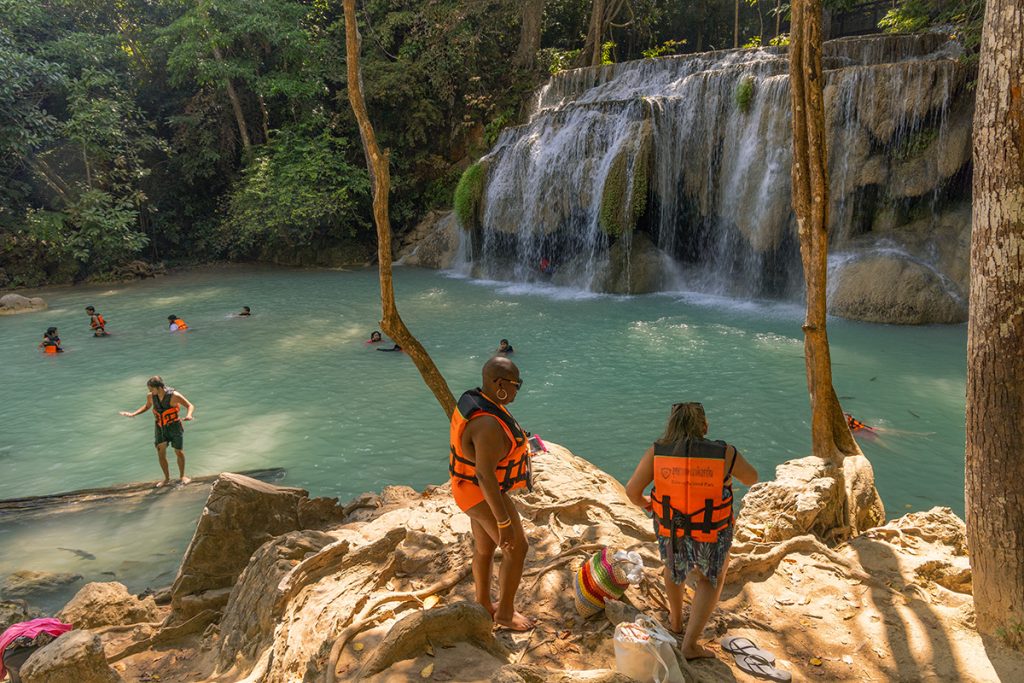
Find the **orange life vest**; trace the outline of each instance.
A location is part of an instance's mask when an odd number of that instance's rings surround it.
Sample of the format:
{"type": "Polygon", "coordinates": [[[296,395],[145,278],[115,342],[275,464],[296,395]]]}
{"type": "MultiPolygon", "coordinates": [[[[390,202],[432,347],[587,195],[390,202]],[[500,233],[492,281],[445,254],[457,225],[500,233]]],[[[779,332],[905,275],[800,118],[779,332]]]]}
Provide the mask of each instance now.
{"type": "Polygon", "coordinates": [[[178,331],[187,330],[189,326],[183,320],[179,318],[174,320],[172,324],[179,326],[178,327],[178,331]]]}
{"type": "Polygon", "coordinates": [[[59,347],[55,345],[45,345],[43,348],[45,354],[55,354],[59,353],[59,347]]]}
{"type": "Polygon", "coordinates": [[[847,424],[848,422],[848,427],[851,431],[870,430],[874,429],[850,415],[850,414],[846,414],[847,424]]]}
{"type": "Polygon", "coordinates": [[[44,335],[43,344],[43,350],[45,354],[56,354],[61,352],[59,337],[52,337],[44,335]]]}
{"type": "Polygon", "coordinates": [[[179,414],[180,411],[179,406],[171,406],[171,400],[175,390],[168,387],[165,391],[164,401],[159,400],[158,395],[154,394],[152,398],[152,410],[154,414],[157,425],[161,427],[180,421],[179,414]]]}
{"type": "Polygon", "coordinates": [[[95,330],[105,328],[105,319],[98,313],[91,316],[91,328],[95,330]]]}
{"type": "Polygon", "coordinates": [[[731,486],[724,483],[731,475],[731,465],[727,473],[725,467],[729,446],[724,442],[693,438],[688,438],[674,444],[654,444],[654,488],[651,495],[653,511],[659,523],[659,534],[666,537],[687,536],[702,542],[717,542],[719,531],[727,529],[733,522],[732,505],[733,499],[731,486]]]}
{"type": "Polygon", "coordinates": [[[452,481],[463,480],[479,485],[476,475],[476,463],[466,457],[462,447],[462,437],[470,421],[486,414],[497,419],[512,446],[496,467],[499,490],[504,492],[525,487],[532,490],[532,470],[528,442],[528,436],[506,409],[487,398],[479,388],[466,392],[462,395],[452,416],[450,432],[450,454],[449,469],[452,481]]]}

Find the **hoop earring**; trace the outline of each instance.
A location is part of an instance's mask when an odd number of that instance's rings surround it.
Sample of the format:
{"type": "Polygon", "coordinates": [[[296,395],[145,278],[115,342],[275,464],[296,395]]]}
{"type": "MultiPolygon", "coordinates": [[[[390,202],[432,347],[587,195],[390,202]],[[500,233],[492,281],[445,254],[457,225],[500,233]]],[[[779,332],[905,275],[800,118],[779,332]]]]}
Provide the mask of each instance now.
{"type": "Polygon", "coordinates": [[[508,398],[508,392],[503,389],[499,389],[495,394],[496,398],[500,400],[504,400],[508,398]]]}

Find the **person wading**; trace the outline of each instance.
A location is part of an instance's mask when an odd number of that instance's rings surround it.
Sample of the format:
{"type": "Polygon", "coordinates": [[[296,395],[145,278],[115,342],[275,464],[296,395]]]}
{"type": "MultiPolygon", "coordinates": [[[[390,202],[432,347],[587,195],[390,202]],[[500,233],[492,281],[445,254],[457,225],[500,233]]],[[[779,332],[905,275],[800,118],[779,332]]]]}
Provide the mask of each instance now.
{"type": "Polygon", "coordinates": [[[193,420],[194,405],[189,402],[186,397],[172,388],[167,387],[160,376],[153,376],[146,382],[149,392],[145,404],[134,412],[120,411],[121,416],[134,417],[151,409],[155,417],[155,434],[154,441],[164,478],[158,487],[168,484],[170,480],[168,463],[166,453],[168,442],[175,450],[180,481],[184,485],[192,481],[184,475],[185,455],[183,448],[183,421],[193,420]],[[184,418],[180,417],[180,406],[185,406],[188,412],[184,418]]]}
{"type": "Polygon", "coordinates": [[[450,433],[450,470],[452,491],[456,503],[470,518],[475,545],[472,566],[477,601],[488,610],[497,625],[513,630],[528,630],[534,627],[532,621],[514,609],[514,600],[521,579],[528,546],[518,513],[508,493],[513,490],[532,486],[528,436],[504,406],[514,401],[522,384],[519,371],[513,362],[503,357],[494,357],[483,366],[483,387],[467,391],[463,394],[452,417],[450,433]],[[503,550],[498,582],[499,601],[495,604],[491,600],[491,584],[494,553],[499,546],[503,550]]]}

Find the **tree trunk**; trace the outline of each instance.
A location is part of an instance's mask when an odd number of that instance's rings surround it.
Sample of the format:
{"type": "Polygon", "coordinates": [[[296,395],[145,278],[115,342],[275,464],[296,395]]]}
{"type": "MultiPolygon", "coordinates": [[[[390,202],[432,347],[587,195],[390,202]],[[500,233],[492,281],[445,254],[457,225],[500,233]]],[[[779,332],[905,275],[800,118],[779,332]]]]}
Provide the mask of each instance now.
{"type": "Polygon", "coordinates": [[[793,152],[792,178],[794,211],[797,219],[801,256],[806,283],[806,315],[803,329],[805,336],[805,360],[811,404],[812,453],[840,466],[845,456],[861,453],[850,432],[832,384],[831,362],[826,327],[826,297],[828,230],[828,190],[826,133],[824,119],[821,19],[822,11],[821,0],[797,0],[793,3],[789,67],[792,105],[793,152]]]}
{"type": "Polygon", "coordinates": [[[523,0],[522,11],[521,39],[513,62],[517,67],[530,68],[534,66],[537,53],[540,47],[543,15],[546,0],[523,0]]]}
{"type": "Polygon", "coordinates": [[[774,38],[778,38],[780,34],[781,30],[781,0],[776,0],[775,11],[775,23],[774,38]]]}
{"type": "Polygon", "coordinates": [[[733,47],[738,49],[739,45],[739,24],[740,4],[740,0],[735,0],[734,23],[734,43],[733,47]]]}
{"type": "Polygon", "coordinates": [[[1024,277],[1024,7],[1019,0],[987,0],[978,74],[974,129],[973,219],[968,346],[965,479],[966,516],[977,626],[982,633],[998,635],[1014,647],[1024,650],[1024,469],[1024,277]]]}
{"type": "Polygon", "coordinates": [[[428,386],[449,418],[454,411],[456,403],[447,383],[427,352],[401,319],[395,302],[392,278],[392,241],[388,210],[390,182],[388,157],[379,149],[362,92],[361,70],[359,61],[360,37],[356,21],[355,0],[344,0],[346,43],[347,81],[349,100],[359,127],[371,183],[373,198],[373,210],[378,240],[378,253],[382,311],[381,329],[398,344],[411,358],[428,386]]]}
{"type": "MultiPolygon", "coordinates": [[[[239,98],[231,80],[229,77],[224,77],[224,83],[230,100],[245,152],[248,153],[251,148],[251,144],[247,129],[246,122],[239,98]]],[[[223,65],[224,61],[223,56],[220,50],[216,45],[211,43],[212,51],[215,59],[219,65],[223,65]]]]}
{"type": "Polygon", "coordinates": [[[586,40],[580,56],[582,66],[597,66],[601,64],[601,43],[604,30],[605,0],[593,0],[591,15],[586,40]]]}
{"type": "Polygon", "coordinates": [[[269,143],[269,112],[264,98],[262,94],[257,93],[257,99],[260,107],[262,128],[264,140],[264,143],[269,143]]]}

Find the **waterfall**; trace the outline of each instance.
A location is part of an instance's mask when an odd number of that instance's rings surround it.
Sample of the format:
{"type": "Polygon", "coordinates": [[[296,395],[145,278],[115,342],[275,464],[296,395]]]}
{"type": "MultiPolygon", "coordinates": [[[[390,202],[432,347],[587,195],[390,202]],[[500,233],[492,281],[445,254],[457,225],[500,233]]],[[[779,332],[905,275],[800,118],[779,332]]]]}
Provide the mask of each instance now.
{"type": "MultiPolygon", "coordinates": [[[[685,55],[573,70],[554,75],[536,94],[528,123],[504,131],[481,164],[487,177],[480,190],[476,224],[468,226],[474,274],[508,280],[543,280],[592,291],[639,292],[678,288],[739,297],[790,297],[801,292],[802,278],[790,196],[791,144],[787,49],[769,47],[685,55]]],[[[826,110],[831,188],[830,218],[834,244],[841,246],[870,233],[883,231],[940,210],[946,203],[963,200],[965,167],[969,164],[971,101],[956,45],[940,34],[842,39],[824,44],[826,110]]]]}

